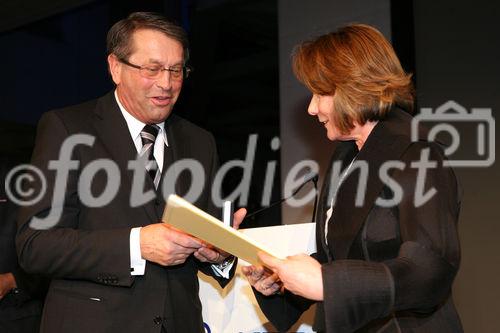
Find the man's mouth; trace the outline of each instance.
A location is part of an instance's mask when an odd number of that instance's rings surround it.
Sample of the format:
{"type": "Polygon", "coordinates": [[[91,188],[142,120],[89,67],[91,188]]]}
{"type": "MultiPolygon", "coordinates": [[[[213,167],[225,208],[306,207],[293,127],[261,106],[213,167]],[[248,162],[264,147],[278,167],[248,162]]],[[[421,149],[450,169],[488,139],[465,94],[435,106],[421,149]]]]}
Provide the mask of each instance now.
{"type": "Polygon", "coordinates": [[[155,97],[151,97],[151,99],[154,104],[158,106],[165,106],[170,104],[172,100],[172,97],[168,96],[153,96],[155,97]]]}

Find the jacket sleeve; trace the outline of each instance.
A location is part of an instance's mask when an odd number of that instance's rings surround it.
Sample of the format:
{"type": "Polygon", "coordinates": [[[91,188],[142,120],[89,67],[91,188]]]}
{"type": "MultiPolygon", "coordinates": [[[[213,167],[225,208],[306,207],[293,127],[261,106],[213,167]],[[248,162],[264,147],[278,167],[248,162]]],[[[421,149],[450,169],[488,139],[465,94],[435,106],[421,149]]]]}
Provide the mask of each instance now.
{"type": "MultiPolygon", "coordinates": [[[[62,144],[70,134],[64,122],[56,112],[49,112],[44,115],[40,121],[37,131],[37,137],[31,165],[40,170],[43,182],[38,178],[29,185],[35,193],[42,193],[41,199],[31,205],[21,207],[18,216],[18,231],[16,239],[17,250],[20,264],[26,272],[47,275],[54,278],[83,279],[103,284],[121,286],[130,286],[133,282],[133,278],[130,274],[129,241],[130,228],[124,228],[120,229],[86,230],[79,228],[79,221],[81,210],[79,198],[77,193],[79,174],[79,170],[70,170],[65,186],[64,195],[64,202],[52,202],[57,173],[49,168],[49,161],[58,160],[62,144]],[[53,208],[62,207],[61,216],[57,224],[51,228],[44,230],[33,229],[30,224],[34,217],[43,218],[47,216],[53,208]],[[44,192],[44,183],[46,187],[44,192]]],[[[78,148],[73,150],[72,159],[78,161],[78,148]]]]}
{"type": "MultiPolygon", "coordinates": [[[[294,294],[286,290],[283,294],[275,295],[265,296],[253,288],[252,289],[259,305],[259,306],[265,315],[271,322],[279,332],[286,332],[294,325],[304,312],[308,310],[315,302],[294,294]]],[[[321,251],[310,255],[317,260],[321,260],[319,258],[321,251]]],[[[315,311],[318,311],[323,308],[318,307],[315,311]]]]}
{"type": "Polygon", "coordinates": [[[277,295],[265,296],[252,288],[259,306],[265,315],[279,332],[287,332],[297,321],[300,317],[314,302],[293,294],[287,290],[283,295],[277,295]]]}
{"type": "Polygon", "coordinates": [[[372,262],[356,260],[339,260],[322,266],[324,289],[324,303],[327,331],[350,332],[362,327],[371,321],[401,310],[424,314],[433,312],[450,294],[451,286],[459,266],[460,254],[458,237],[456,224],[460,207],[460,192],[454,172],[450,167],[443,167],[443,153],[435,143],[413,143],[403,155],[402,160],[406,165],[404,169],[393,173],[393,179],[402,186],[403,194],[397,207],[402,242],[397,257],[383,262],[372,262]],[[438,163],[433,167],[427,168],[425,176],[410,162],[420,161],[423,151],[429,152],[429,161],[438,163]],[[429,198],[422,200],[422,194],[435,188],[435,193],[429,198]],[[418,193],[417,181],[425,185],[422,193],[418,193]]]}

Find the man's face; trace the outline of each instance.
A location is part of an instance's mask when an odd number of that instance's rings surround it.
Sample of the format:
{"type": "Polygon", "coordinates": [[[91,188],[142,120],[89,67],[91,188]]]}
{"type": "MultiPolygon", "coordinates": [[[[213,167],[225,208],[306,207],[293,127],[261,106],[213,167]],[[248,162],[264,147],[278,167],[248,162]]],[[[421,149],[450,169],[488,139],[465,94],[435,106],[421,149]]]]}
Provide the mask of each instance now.
{"type": "MultiPolygon", "coordinates": [[[[161,123],[169,116],[182,88],[182,79],[173,80],[169,71],[163,71],[158,79],[152,79],[141,76],[139,69],[128,66],[119,61],[114,55],[109,55],[108,60],[113,80],[117,86],[118,98],[126,110],[137,119],[144,123],[151,124],[161,123]]],[[[175,66],[183,66],[183,48],[180,42],[168,37],[156,30],[142,29],[132,33],[132,54],[127,61],[132,64],[142,66],[160,65],[167,68],[175,66]]]]}

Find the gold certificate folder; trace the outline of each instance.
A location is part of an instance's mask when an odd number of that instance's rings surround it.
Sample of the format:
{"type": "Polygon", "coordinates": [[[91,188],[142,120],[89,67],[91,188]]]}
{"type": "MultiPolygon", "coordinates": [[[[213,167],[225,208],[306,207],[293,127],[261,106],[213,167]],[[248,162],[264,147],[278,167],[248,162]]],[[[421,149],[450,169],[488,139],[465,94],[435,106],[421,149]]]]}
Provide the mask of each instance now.
{"type": "Polygon", "coordinates": [[[256,241],[234,229],[226,225],[221,221],[176,195],[170,195],[167,200],[167,204],[162,217],[162,221],[171,225],[187,233],[196,237],[254,265],[262,265],[262,263],[258,258],[257,253],[261,251],[278,258],[283,258],[256,241]]]}

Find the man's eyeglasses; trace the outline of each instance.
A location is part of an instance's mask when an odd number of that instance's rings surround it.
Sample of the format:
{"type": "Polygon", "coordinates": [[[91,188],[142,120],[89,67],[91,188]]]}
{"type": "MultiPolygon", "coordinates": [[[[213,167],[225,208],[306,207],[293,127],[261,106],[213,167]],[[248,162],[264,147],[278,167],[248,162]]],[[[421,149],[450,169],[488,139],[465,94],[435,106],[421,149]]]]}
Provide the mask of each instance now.
{"type": "Polygon", "coordinates": [[[118,60],[124,64],[133,68],[139,69],[139,72],[142,77],[150,79],[159,79],[164,71],[169,71],[171,80],[178,80],[186,79],[193,70],[190,66],[180,66],[164,67],[161,65],[153,65],[155,64],[145,66],[141,66],[133,64],[124,59],[118,58],[118,60]]]}

